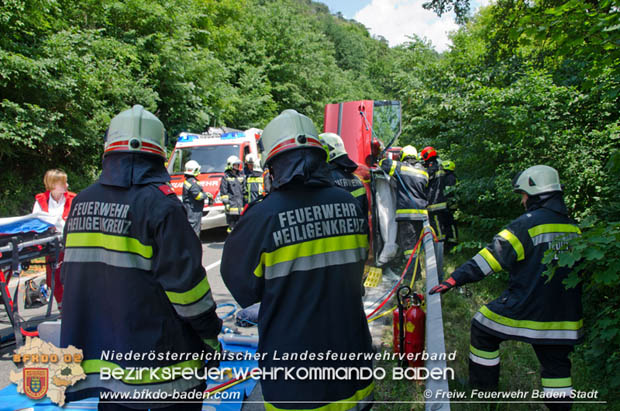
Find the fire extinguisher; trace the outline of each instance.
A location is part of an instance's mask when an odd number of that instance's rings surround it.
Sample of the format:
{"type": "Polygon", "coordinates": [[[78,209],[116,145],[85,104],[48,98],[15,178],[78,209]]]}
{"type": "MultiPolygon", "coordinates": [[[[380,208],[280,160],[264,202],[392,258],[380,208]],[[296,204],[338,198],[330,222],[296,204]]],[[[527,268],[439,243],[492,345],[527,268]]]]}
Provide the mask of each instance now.
{"type": "Polygon", "coordinates": [[[421,355],[424,349],[425,341],[425,314],[421,306],[423,301],[423,295],[412,292],[409,286],[400,286],[397,293],[398,307],[393,313],[393,344],[395,353],[400,353],[403,346],[405,354],[414,354],[414,359],[411,360],[403,359],[401,366],[405,367],[407,364],[411,367],[422,367],[424,363],[421,355]],[[416,360],[415,354],[419,353],[416,360]]]}

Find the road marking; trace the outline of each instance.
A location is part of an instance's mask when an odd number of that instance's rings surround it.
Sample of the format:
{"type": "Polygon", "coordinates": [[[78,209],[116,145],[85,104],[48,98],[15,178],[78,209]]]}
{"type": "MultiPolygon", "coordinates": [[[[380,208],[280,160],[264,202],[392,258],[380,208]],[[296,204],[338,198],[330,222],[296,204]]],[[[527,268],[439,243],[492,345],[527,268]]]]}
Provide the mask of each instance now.
{"type": "Polygon", "coordinates": [[[205,270],[208,271],[213,268],[219,265],[220,265],[221,261],[222,260],[218,260],[218,261],[214,263],[209,265],[210,266],[205,267],[205,270]]]}

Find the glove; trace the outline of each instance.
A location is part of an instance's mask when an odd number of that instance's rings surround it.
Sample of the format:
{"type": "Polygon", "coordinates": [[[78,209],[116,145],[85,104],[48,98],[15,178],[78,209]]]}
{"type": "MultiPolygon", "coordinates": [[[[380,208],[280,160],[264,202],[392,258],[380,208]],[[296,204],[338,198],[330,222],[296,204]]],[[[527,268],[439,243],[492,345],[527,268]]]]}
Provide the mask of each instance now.
{"type": "Polygon", "coordinates": [[[440,284],[434,287],[429,291],[429,295],[432,295],[438,292],[442,293],[443,294],[452,288],[456,286],[456,282],[453,277],[449,277],[448,279],[444,281],[440,284]]]}

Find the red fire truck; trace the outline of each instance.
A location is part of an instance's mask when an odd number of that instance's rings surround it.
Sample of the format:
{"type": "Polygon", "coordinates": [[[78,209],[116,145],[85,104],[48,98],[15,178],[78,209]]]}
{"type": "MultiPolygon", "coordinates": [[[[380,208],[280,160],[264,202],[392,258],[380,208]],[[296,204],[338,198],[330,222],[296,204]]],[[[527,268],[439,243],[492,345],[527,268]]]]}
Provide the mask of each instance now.
{"type": "Polygon", "coordinates": [[[184,132],[180,133],[177,142],[168,162],[168,171],[171,176],[171,183],[176,195],[181,197],[183,188],[185,163],[190,160],[195,160],[201,165],[201,173],[197,178],[204,191],[212,194],[214,198],[213,204],[209,205],[205,203],[201,225],[202,230],[226,226],[224,207],[219,195],[221,178],[224,174],[228,157],[234,155],[244,161],[246,156],[251,153],[258,157],[257,147],[256,143],[263,130],[253,128],[243,131],[227,128],[211,128],[206,132],[201,134],[184,132]]]}

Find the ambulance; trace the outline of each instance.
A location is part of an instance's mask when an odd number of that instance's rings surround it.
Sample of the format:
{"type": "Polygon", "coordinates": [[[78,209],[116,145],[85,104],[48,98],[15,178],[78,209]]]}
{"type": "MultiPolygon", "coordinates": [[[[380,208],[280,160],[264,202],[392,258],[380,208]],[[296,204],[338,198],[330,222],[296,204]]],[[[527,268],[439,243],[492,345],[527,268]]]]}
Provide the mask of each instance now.
{"type": "Polygon", "coordinates": [[[201,224],[201,230],[227,226],[223,204],[220,197],[220,183],[226,167],[227,158],[234,155],[244,161],[247,155],[254,154],[258,159],[257,142],[263,130],[253,128],[243,131],[230,128],[217,128],[211,127],[204,133],[180,132],[176,144],[167,165],[168,171],[171,176],[171,184],[176,194],[181,200],[184,180],[184,165],[190,160],[195,160],[201,165],[201,171],[197,179],[204,191],[213,194],[214,202],[210,205],[205,202],[201,224]]]}

